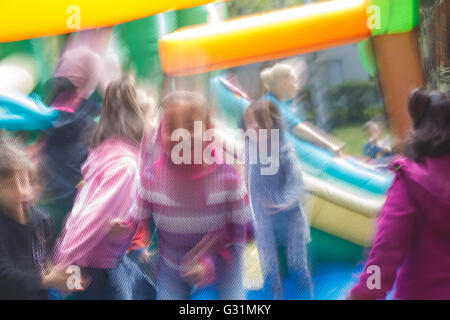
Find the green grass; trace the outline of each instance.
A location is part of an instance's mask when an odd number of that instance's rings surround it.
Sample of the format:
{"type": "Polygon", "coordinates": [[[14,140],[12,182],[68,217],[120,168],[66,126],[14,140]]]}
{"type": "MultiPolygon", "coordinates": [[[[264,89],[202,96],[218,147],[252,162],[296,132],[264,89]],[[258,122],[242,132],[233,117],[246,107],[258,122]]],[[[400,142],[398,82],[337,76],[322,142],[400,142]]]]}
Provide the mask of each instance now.
{"type": "Polygon", "coordinates": [[[356,124],[351,124],[339,127],[332,131],[332,134],[342,141],[346,144],[343,151],[347,154],[355,156],[361,156],[362,147],[365,143],[367,139],[362,129],[364,123],[354,123],[356,124]]]}

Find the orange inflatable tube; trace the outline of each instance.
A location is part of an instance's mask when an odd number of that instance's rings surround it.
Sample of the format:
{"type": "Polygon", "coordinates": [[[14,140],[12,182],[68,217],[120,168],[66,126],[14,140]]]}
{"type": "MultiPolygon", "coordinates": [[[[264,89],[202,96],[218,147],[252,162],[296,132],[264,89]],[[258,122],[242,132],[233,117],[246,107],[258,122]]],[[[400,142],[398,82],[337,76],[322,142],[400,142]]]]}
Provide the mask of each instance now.
{"type": "Polygon", "coordinates": [[[367,25],[367,8],[368,2],[364,0],[347,0],[345,1],[329,1],[274,11],[263,14],[234,19],[228,21],[180,30],[165,36],[159,42],[160,55],[163,71],[170,75],[187,75],[279,58],[325,49],[331,47],[359,41],[370,37],[371,33],[367,25]]]}

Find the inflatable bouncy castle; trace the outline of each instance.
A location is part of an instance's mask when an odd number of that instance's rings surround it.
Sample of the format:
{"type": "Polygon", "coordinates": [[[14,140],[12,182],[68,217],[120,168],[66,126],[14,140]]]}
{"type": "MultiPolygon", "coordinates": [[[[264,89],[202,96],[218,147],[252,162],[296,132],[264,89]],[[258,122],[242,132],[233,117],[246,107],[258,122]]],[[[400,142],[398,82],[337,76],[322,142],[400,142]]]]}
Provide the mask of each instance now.
{"type": "MultiPolygon", "coordinates": [[[[60,116],[60,111],[45,105],[45,82],[50,79],[59,57],[71,46],[77,46],[81,43],[98,43],[98,53],[107,65],[108,61],[118,62],[123,70],[134,72],[140,84],[151,86],[153,92],[163,91],[178,81],[201,75],[207,78],[207,97],[214,106],[218,122],[225,128],[239,128],[246,109],[252,101],[245,93],[226,80],[226,69],[259,62],[280,59],[353,43],[359,43],[360,61],[369,74],[379,79],[391,133],[399,143],[405,138],[411,127],[407,109],[407,99],[411,89],[424,86],[423,70],[420,61],[415,29],[419,22],[419,0],[336,0],[319,2],[226,20],[211,21],[208,0],[127,1],[80,1],[74,6],[71,1],[61,0],[56,3],[52,1],[1,2],[0,17],[2,24],[0,31],[0,129],[19,132],[32,132],[36,135],[53,126],[60,116]],[[108,45],[100,45],[101,39],[106,39],[95,29],[113,27],[112,37],[107,39],[108,45]],[[43,19],[42,11],[55,19],[43,19]],[[77,12],[80,17],[78,26],[77,12]]],[[[354,158],[341,157],[299,135],[296,128],[303,123],[292,114],[283,114],[285,122],[289,123],[288,138],[293,144],[302,168],[307,193],[304,203],[311,227],[310,260],[316,299],[344,299],[362,268],[367,250],[371,247],[376,228],[376,220],[394,176],[390,171],[376,168],[354,158]]],[[[258,266],[258,254],[254,244],[250,242],[246,251],[245,276],[249,299],[264,299],[263,285],[258,266]]],[[[210,289],[198,293],[197,299],[216,297],[210,289]]],[[[105,72],[99,82],[114,78],[114,74],[105,72]]],[[[237,150],[243,146],[232,140],[237,150]]],[[[31,146],[40,139],[29,140],[31,146]]],[[[92,97],[99,100],[97,91],[92,97]]]]}

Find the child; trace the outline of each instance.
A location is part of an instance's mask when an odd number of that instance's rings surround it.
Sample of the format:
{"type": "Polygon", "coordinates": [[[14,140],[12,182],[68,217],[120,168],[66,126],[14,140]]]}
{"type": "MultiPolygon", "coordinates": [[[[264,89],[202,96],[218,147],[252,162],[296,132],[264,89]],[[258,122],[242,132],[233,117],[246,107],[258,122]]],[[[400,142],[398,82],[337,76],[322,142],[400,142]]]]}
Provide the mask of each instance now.
{"type": "MultiPolygon", "coordinates": [[[[262,166],[259,158],[256,164],[250,163],[248,176],[251,201],[255,216],[255,236],[264,277],[273,298],[277,299],[282,298],[283,294],[280,272],[280,265],[277,255],[279,248],[286,258],[288,275],[294,281],[299,292],[303,290],[307,296],[311,297],[311,282],[307,262],[307,253],[306,246],[309,241],[309,228],[300,201],[303,191],[303,182],[300,167],[293,147],[285,141],[283,133],[283,123],[280,113],[275,105],[266,99],[262,99],[249,106],[244,116],[244,126],[246,130],[255,130],[257,134],[257,140],[251,140],[249,144],[257,144],[260,149],[264,144],[279,143],[279,166],[277,172],[271,175],[264,175],[261,170],[262,166]],[[263,140],[259,134],[261,129],[268,129],[268,140],[263,140]],[[279,141],[275,141],[271,138],[272,130],[277,130],[279,134],[279,141]]],[[[272,150],[272,146],[265,149],[272,150]]]]}
{"type": "MultiPolygon", "coordinates": [[[[141,222],[138,229],[128,250],[126,259],[131,263],[135,264],[138,268],[132,268],[133,272],[129,275],[127,280],[130,282],[131,296],[133,300],[154,300],[156,296],[155,267],[154,261],[155,253],[152,249],[156,247],[155,238],[156,233],[151,237],[150,231],[155,229],[150,227],[150,218],[141,222]]],[[[155,135],[155,127],[154,123],[157,117],[155,117],[156,111],[156,106],[154,101],[142,90],[137,90],[139,100],[144,106],[147,111],[147,117],[145,121],[146,125],[146,129],[141,141],[139,158],[138,163],[141,176],[144,170],[143,169],[151,158],[151,154],[144,154],[148,149],[142,146],[151,145],[153,139],[155,135]]]]}
{"type": "Polygon", "coordinates": [[[189,299],[194,288],[201,287],[216,281],[220,299],[245,299],[242,284],[241,261],[242,247],[245,242],[245,225],[250,215],[249,201],[245,186],[237,171],[231,166],[219,163],[207,164],[203,161],[194,164],[192,157],[183,163],[177,165],[172,156],[176,142],[171,139],[176,130],[180,129],[189,135],[192,146],[199,142],[204,146],[198,133],[194,135],[195,120],[201,122],[202,132],[212,128],[212,121],[203,97],[195,92],[179,91],[168,95],[162,102],[162,116],[155,147],[152,153],[153,160],[151,165],[145,170],[139,195],[139,209],[146,215],[151,214],[156,224],[159,250],[157,273],[157,299],[189,299]]]}
{"type": "Polygon", "coordinates": [[[77,191],[76,187],[82,178],[81,170],[82,164],[86,161],[88,154],[88,148],[95,126],[94,118],[98,116],[101,106],[95,102],[89,99],[97,86],[102,68],[102,60],[98,55],[87,47],[79,47],[65,52],[62,56],[53,77],[43,87],[45,104],[60,111],[60,117],[53,125],[53,127],[45,131],[45,142],[43,148],[45,159],[43,170],[47,177],[46,193],[42,203],[53,217],[58,234],[61,229],[65,216],[71,210],[77,191]]]}
{"type": "Polygon", "coordinates": [[[131,222],[127,214],[133,203],[139,180],[138,162],[140,141],[143,135],[146,111],[137,98],[134,81],[130,76],[110,83],[105,93],[104,102],[97,128],[95,132],[89,156],[82,169],[84,182],[76,198],[73,209],[67,219],[55,253],[56,267],[65,268],[73,263],[81,266],[83,275],[93,277],[92,284],[83,292],[76,295],[81,299],[131,299],[132,290],[124,274],[129,269],[134,267],[126,257],[122,258],[130,244],[138,226],[131,222]]]}
{"type": "Polygon", "coordinates": [[[352,289],[349,299],[384,299],[396,281],[395,299],[417,299],[423,300],[434,299],[450,299],[450,255],[448,250],[450,243],[450,221],[447,216],[450,210],[450,99],[446,94],[419,89],[412,94],[409,104],[409,111],[412,118],[414,130],[405,148],[406,157],[395,160],[392,166],[396,174],[393,184],[388,192],[387,199],[380,215],[376,237],[365,268],[357,285],[352,289]]]}
{"type": "Polygon", "coordinates": [[[0,284],[0,300],[7,299],[49,299],[47,289],[56,289],[64,291],[70,291],[67,285],[69,274],[52,268],[47,268],[47,258],[53,244],[55,233],[52,220],[44,213],[32,205],[36,196],[36,169],[25,152],[15,144],[3,137],[0,141],[0,284]]]}
{"type": "Polygon", "coordinates": [[[366,134],[368,139],[367,143],[363,145],[362,150],[362,154],[366,157],[371,159],[375,159],[385,157],[392,155],[392,152],[389,146],[384,143],[380,139],[382,132],[381,123],[371,120],[364,125],[363,130],[366,134]]]}
{"type": "Polygon", "coordinates": [[[295,99],[305,79],[300,79],[289,64],[277,63],[271,67],[263,70],[260,75],[263,84],[267,92],[261,99],[268,100],[276,106],[285,124],[287,130],[302,139],[309,142],[331,151],[337,155],[342,156],[341,148],[345,145],[338,141],[323,130],[305,119],[294,114],[293,109],[297,107],[297,103],[300,102],[295,99]]]}

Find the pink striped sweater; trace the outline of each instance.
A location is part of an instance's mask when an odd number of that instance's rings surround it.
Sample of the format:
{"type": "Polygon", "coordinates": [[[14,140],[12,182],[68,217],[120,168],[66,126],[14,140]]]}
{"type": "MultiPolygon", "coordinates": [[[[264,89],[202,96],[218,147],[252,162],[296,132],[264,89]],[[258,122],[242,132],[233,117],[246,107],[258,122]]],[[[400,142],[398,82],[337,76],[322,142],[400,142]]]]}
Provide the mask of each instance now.
{"type": "Polygon", "coordinates": [[[197,169],[193,166],[177,166],[164,157],[145,170],[141,183],[139,194],[139,207],[144,216],[152,215],[157,227],[159,249],[161,258],[171,265],[180,266],[187,253],[192,253],[192,249],[201,241],[205,242],[205,238],[216,239],[216,246],[206,249],[204,262],[220,252],[224,257],[223,253],[227,248],[244,244],[246,239],[246,225],[252,215],[249,203],[249,197],[245,185],[238,172],[231,166],[224,164],[215,164],[205,169],[197,169]]]}

